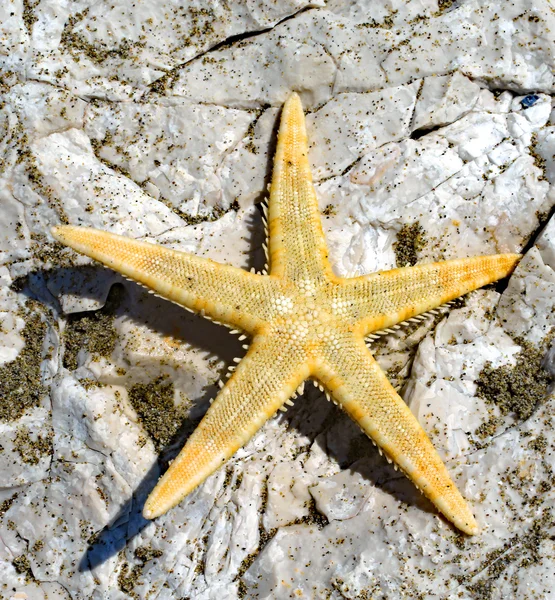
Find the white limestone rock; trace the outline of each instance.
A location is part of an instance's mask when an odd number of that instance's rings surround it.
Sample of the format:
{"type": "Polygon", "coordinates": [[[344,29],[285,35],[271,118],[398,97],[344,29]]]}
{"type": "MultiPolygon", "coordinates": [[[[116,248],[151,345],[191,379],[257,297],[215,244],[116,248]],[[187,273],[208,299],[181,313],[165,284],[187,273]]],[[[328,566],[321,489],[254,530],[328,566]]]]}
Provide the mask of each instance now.
{"type": "Polygon", "coordinates": [[[422,86],[419,92],[418,99],[414,112],[412,123],[412,130],[428,129],[448,124],[453,122],[474,108],[479,98],[480,92],[479,85],[470,80],[458,71],[451,75],[427,77],[423,79],[422,86]]]}
{"type": "Polygon", "coordinates": [[[392,85],[407,81],[415,71],[421,76],[445,73],[457,68],[473,79],[485,82],[494,87],[506,88],[518,91],[542,91],[549,92],[553,89],[554,79],[550,66],[554,58],[551,40],[554,17],[548,2],[541,1],[532,3],[528,0],[517,0],[506,5],[500,12],[498,4],[474,0],[465,3],[454,10],[447,10],[436,18],[419,21],[404,29],[408,34],[396,39],[396,43],[382,64],[392,85]],[[427,56],[425,61],[418,60],[421,55],[427,56]]]}
{"type": "Polygon", "coordinates": [[[531,416],[521,418],[481,394],[485,366],[517,374],[530,389],[543,376],[531,344],[542,348],[545,369],[555,374],[555,352],[549,348],[554,316],[555,220],[546,221],[554,205],[553,16],[548,1],[438,3],[431,1],[269,2],[188,3],[183,10],[164,0],[142,0],[137,3],[42,0],[36,4],[10,0],[0,6],[0,369],[13,373],[31,346],[39,374],[27,391],[40,393],[19,418],[0,421],[0,596],[10,598],[140,598],[222,600],[245,598],[475,598],[547,598],[555,585],[553,431],[554,400],[543,388],[531,416]],[[399,232],[418,223],[425,243],[414,251],[419,261],[528,249],[507,285],[470,294],[464,305],[373,342],[372,351],[423,425],[475,513],[483,532],[470,540],[454,530],[404,476],[389,466],[358,427],[311,386],[285,414],[271,420],[224,466],[173,510],[151,523],[139,515],[147,493],[205,411],[229,362],[244,351],[228,330],[194,316],[52,242],[48,227],[61,222],[93,226],[248,268],[263,266],[263,228],[257,203],[266,197],[281,105],[292,90],[300,92],[306,109],[311,161],[333,268],[339,274],[355,275],[396,266],[399,232]],[[45,324],[27,336],[36,313],[45,324]]]}
{"type": "Polygon", "coordinates": [[[500,318],[508,324],[504,326],[514,336],[523,337],[533,343],[538,344],[552,333],[555,323],[555,223],[552,219],[539,237],[536,244],[523,259],[510,281],[507,289],[503,295],[499,308],[500,318]]]}
{"type": "Polygon", "coordinates": [[[254,117],[247,112],[227,109],[216,106],[201,106],[177,99],[173,103],[117,104],[97,104],[88,111],[85,126],[85,134],[95,143],[97,157],[127,174],[137,184],[143,186],[150,196],[162,201],[190,217],[208,217],[212,209],[227,210],[232,201],[222,195],[220,166],[228,153],[233,150],[244,136],[254,117]],[[159,156],[164,156],[164,162],[160,161],[159,156]]]}
{"type": "Polygon", "coordinates": [[[396,143],[386,144],[368,153],[350,170],[317,186],[321,209],[327,207],[332,216],[324,221],[325,229],[329,229],[328,241],[333,259],[342,272],[369,272],[394,266],[393,237],[405,224],[419,221],[429,242],[422,255],[428,259],[451,258],[463,248],[469,254],[518,251],[538,225],[537,215],[526,211],[533,206],[540,213],[544,213],[553,203],[548,182],[534,155],[534,134],[548,121],[550,100],[547,96],[540,96],[537,101],[544,108],[539,120],[526,118],[526,109],[517,101],[509,112],[474,111],[456,121],[416,140],[406,139],[396,143]],[[352,236],[346,236],[342,228],[349,222],[355,222],[352,236]],[[523,125],[516,131],[512,124],[517,120],[523,125]]]}
{"type": "MultiPolygon", "coordinates": [[[[552,183],[555,181],[555,161],[553,151],[555,143],[555,127],[550,126],[544,128],[538,132],[537,139],[537,150],[538,154],[545,163],[545,174],[548,180],[552,183]]],[[[552,120],[550,115],[550,120],[548,121],[551,125],[552,120]]]]}
{"type": "Polygon", "coordinates": [[[2,24],[5,31],[0,65],[6,70],[10,69],[26,77],[60,86],[82,96],[123,100],[138,96],[147,91],[149,86],[174,68],[189,61],[212,47],[236,35],[264,30],[304,8],[322,5],[319,1],[289,0],[285,2],[247,2],[243,0],[222,4],[199,1],[179,6],[170,1],[141,0],[132,6],[124,1],[113,2],[81,0],[70,5],[54,0],[45,0],[29,8],[19,0],[10,0],[3,9],[2,24]]]}
{"type": "Polygon", "coordinates": [[[401,26],[414,19],[433,16],[438,10],[438,2],[434,0],[409,0],[405,1],[395,0],[356,0],[352,2],[345,2],[341,0],[329,0],[326,4],[326,8],[334,13],[348,18],[350,22],[361,24],[369,23],[375,26],[389,27],[393,26],[401,26]]]}
{"type": "MultiPolygon", "coordinates": [[[[551,43],[554,16],[547,1],[516,0],[500,12],[496,4],[474,0],[451,10],[445,10],[425,18],[382,27],[378,23],[381,6],[368,10],[366,19],[349,20],[334,2],[330,8],[335,12],[312,10],[285,22],[243,44],[215,52],[212,61],[197,59],[182,68],[172,92],[197,101],[209,101],[215,87],[217,103],[244,108],[265,104],[281,105],[289,89],[299,91],[306,107],[320,106],[335,93],[373,90],[405,84],[426,76],[441,75],[458,70],[468,77],[502,88],[520,91],[543,91],[549,93],[553,88],[552,68],[555,59],[551,43]],[[297,67],[302,59],[306,70],[297,67]]],[[[352,4],[344,3],[347,12],[352,4]]]]}
{"type": "Polygon", "coordinates": [[[222,162],[220,171],[222,175],[223,195],[232,201],[236,201],[242,206],[247,206],[266,198],[271,175],[271,165],[275,148],[274,138],[275,129],[279,120],[279,108],[268,108],[261,113],[250,126],[246,136],[225,156],[222,162]]]}
{"type": "Polygon", "coordinates": [[[313,174],[315,181],[339,174],[350,165],[373,149],[403,138],[408,135],[411,116],[413,112],[419,85],[415,84],[364,94],[345,93],[340,95],[326,103],[324,107],[310,114],[307,119],[307,131],[310,141],[310,158],[316,166],[313,174]],[[345,136],[345,142],[341,143],[341,136],[345,136]]]}
{"type": "Polygon", "coordinates": [[[281,106],[292,90],[298,90],[301,94],[304,104],[309,107],[319,105],[330,99],[336,73],[333,59],[320,44],[309,38],[301,37],[293,24],[286,23],[282,28],[277,28],[264,35],[256,37],[253,42],[215,51],[209,61],[201,58],[192,62],[180,71],[171,91],[174,95],[187,98],[195,102],[210,102],[244,109],[257,108],[269,103],[273,106],[281,106]],[[291,39],[291,34],[298,35],[297,39],[291,39]]]}
{"type": "Polygon", "coordinates": [[[55,133],[43,139],[36,140],[31,147],[38,168],[53,194],[60,199],[56,206],[62,221],[69,218],[72,223],[103,228],[118,233],[125,232],[134,237],[155,236],[171,228],[184,224],[183,220],[163,204],[152,199],[127,178],[115,176],[113,171],[98,160],[95,156],[89,139],[82,130],[71,129],[64,133],[55,133]]]}

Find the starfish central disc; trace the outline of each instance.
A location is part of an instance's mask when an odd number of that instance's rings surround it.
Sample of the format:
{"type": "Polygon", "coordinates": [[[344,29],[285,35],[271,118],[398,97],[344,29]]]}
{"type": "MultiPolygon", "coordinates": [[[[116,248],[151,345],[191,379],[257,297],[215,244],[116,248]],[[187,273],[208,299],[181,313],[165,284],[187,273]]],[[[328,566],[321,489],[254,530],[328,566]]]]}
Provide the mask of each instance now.
{"type": "Polygon", "coordinates": [[[471,511],[421,426],[387,379],[364,344],[364,336],[430,310],[472,290],[510,274],[520,257],[512,253],[440,262],[345,279],[336,277],[331,270],[310,171],[304,117],[299,97],[294,93],[283,107],[267,216],[269,235],[268,253],[270,276],[250,273],[185,253],[91,229],[66,226],[53,228],[54,238],[153,289],[156,293],[204,316],[252,336],[252,344],[192,435],[148,498],[144,508],[144,517],[155,518],[173,507],[233,455],[294,393],[307,377],[317,378],[336,402],[360,425],[384,454],[398,466],[452,523],[470,535],[479,531],[471,511]]]}

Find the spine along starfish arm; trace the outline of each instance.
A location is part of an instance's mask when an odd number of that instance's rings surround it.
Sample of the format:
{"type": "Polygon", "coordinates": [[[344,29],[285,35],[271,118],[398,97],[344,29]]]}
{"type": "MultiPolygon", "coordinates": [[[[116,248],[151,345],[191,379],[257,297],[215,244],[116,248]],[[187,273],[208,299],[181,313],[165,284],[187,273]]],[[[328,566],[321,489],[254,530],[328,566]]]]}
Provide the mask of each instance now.
{"type": "Polygon", "coordinates": [[[344,308],[348,320],[356,325],[356,329],[365,336],[373,332],[387,328],[438,307],[469,292],[507,276],[512,272],[521,257],[517,254],[501,254],[450,260],[395,269],[344,280],[344,284],[335,288],[333,294],[335,304],[344,308]]]}
{"type": "Polygon", "coordinates": [[[222,264],[184,252],[173,250],[157,245],[86,227],[59,226],[52,229],[52,234],[57,240],[119,272],[128,278],[136,281],[152,290],[157,294],[207,318],[250,333],[260,328],[264,318],[264,303],[259,300],[279,288],[279,282],[229,265],[222,264]]]}
{"type": "Polygon", "coordinates": [[[53,229],[56,239],[153,289],[156,293],[216,321],[242,329],[253,337],[250,349],[172,465],[146,501],[144,516],[154,518],[175,505],[242,446],[309,376],[321,380],[331,395],[448,519],[467,534],[476,533],[477,527],[471,512],[415,417],[393,389],[365,346],[363,336],[429,310],[471,290],[510,274],[519,258],[516,254],[456,260],[402,269],[350,279],[339,278],[331,271],[310,172],[304,117],[299,97],[293,93],[283,107],[268,211],[270,276],[256,275],[189,255],[91,229],[64,226],[53,229]]]}
{"type": "Polygon", "coordinates": [[[340,405],[372,440],[389,461],[395,463],[425,496],[452,522],[460,529],[469,534],[478,533],[478,527],[470,509],[451,479],[445,466],[426,434],[411,411],[394,389],[366,347],[362,337],[346,334],[340,344],[342,351],[337,353],[337,348],[330,344],[323,348],[325,360],[320,364],[317,375],[340,405]]]}
{"type": "Polygon", "coordinates": [[[292,396],[297,388],[309,375],[305,353],[301,348],[286,344],[280,337],[269,334],[259,334],[229,380],[216,397],[202,420],[168,470],[162,477],[146,501],[143,511],[144,516],[151,519],[163,514],[178,503],[226,461],[255,434],[258,429],[292,396]]]}

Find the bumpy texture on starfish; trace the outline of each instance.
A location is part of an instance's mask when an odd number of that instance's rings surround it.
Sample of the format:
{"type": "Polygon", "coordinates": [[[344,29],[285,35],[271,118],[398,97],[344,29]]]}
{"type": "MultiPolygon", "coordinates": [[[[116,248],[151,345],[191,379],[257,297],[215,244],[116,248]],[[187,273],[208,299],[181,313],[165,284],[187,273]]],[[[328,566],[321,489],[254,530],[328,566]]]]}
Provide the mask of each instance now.
{"type": "Polygon", "coordinates": [[[158,294],[215,321],[231,326],[253,338],[249,349],[186,444],[146,501],[143,516],[153,519],[173,507],[235,453],[288,400],[309,376],[319,381],[339,405],[359,424],[386,456],[396,464],[451,522],[469,535],[479,531],[473,516],[421,426],[387,379],[365,345],[365,337],[441,305],[461,295],[510,274],[520,257],[514,254],[475,257],[397,269],[349,279],[337,278],[330,267],[308,160],[308,150],[303,111],[299,97],[294,93],[283,107],[269,203],[269,276],[251,273],[191,255],[93,229],[65,226],[53,228],[55,238],[154,290],[158,294]]]}

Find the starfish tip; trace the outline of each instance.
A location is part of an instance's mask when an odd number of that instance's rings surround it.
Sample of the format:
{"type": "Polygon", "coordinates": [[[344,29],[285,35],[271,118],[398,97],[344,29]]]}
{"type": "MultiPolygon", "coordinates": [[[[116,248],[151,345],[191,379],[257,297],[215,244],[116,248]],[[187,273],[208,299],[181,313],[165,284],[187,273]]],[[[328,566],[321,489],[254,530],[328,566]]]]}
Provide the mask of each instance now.
{"type": "Polygon", "coordinates": [[[145,519],[150,520],[154,519],[158,516],[152,508],[147,505],[149,504],[145,504],[143,508],[142,514],[145,519]]]}
{"type": "Polygon", "coordinates": [[[463,531],[464,531],[469,535],[477,535],[481,533],[481,529],[480,528],[476,522],[467,525],[466,530],[464,528],[463,531]]]}
{"type": "Polygon", "coordinates": [[[299,111],[302,111],[302,104],[301,99],[298,93],[293,91],[286,101],[284,107],[285,109],[291,107],[293,107],[299,111]]]}
{"type": "Polygon", "coordinates": [[[453,515],[451,519],[458,529],[462,531],[467,535],[472,536],[480,534],[481,530],[476,521],[472,515],[461,518],[453,515]]]}
{"type": "Polygon", "coordinates": [[[53,236],[55,239],[59,240],[61,235],[61,229],[63,229],[59,226],[53,226],[55,227],[51,227],[50,231],[53,236]]]}
{"type": "Polygon", "coordinates": [[[71,233],[80,233],[84,228],[75,227],[67,225],[59,225],[51,228],[50,231],[53,237],[58,241],[67,245],[70,245],[71,233]]]}

